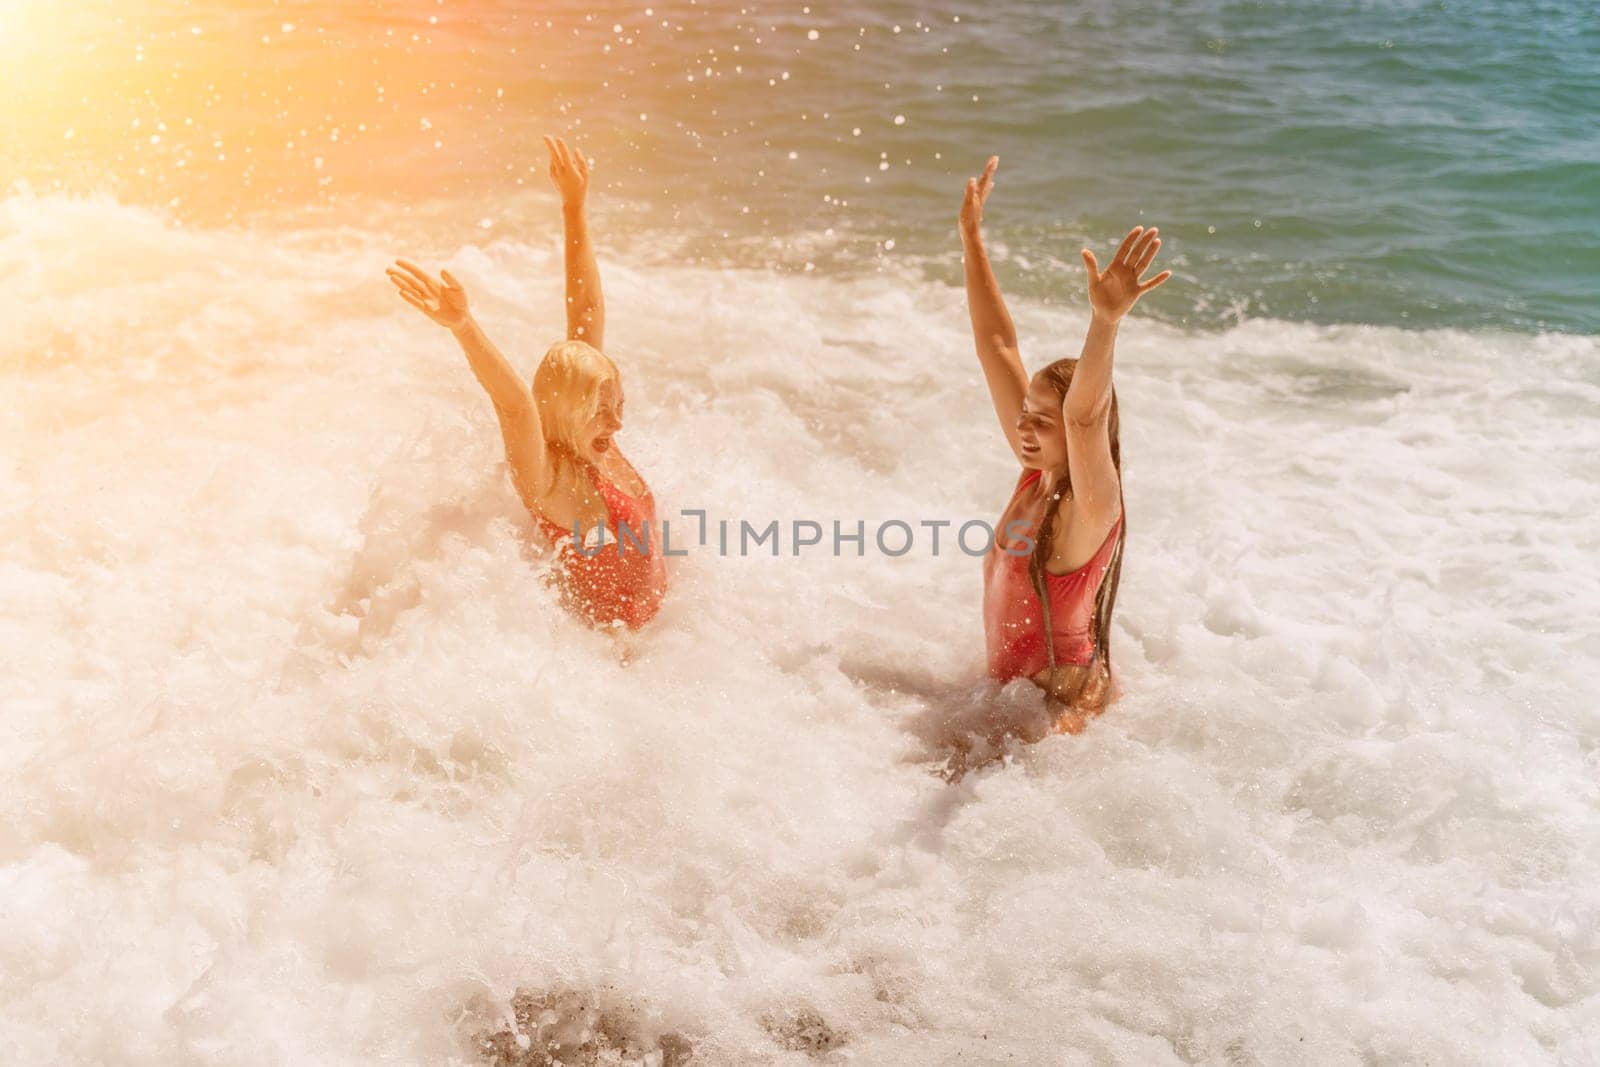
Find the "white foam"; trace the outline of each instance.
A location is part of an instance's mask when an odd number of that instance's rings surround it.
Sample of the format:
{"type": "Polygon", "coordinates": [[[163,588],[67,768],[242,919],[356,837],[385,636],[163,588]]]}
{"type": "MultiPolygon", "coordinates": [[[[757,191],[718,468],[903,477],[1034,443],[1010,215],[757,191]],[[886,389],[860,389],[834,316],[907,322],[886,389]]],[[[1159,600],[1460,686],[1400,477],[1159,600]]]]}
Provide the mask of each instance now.
{"type": "MultiPolygon", "coordinates": [[[[556,610],[502,468],[491,413],[449,337],[396,299],[381,271],[394,254],[453,266],[492,336],[526,370],[560,330],[558,250],[546,235],[501,231],[481,246],[398,248],[359,230],[285,236],[187,229],[115,203],[16,196],[0,204],[0,368],[7,400],[0,471],[0,758],[10,813],[0,832],[0,995],[7,1062],[445,1062],[470,1055],[457,1020],[477,996],[503,1007],[514,989],[575,990],[634,1011],[637,1034],[683,1033],[710,1062],[753,1062],[820,1020],[855,1062],[1575,1062],[1599,1057],[1600,799],[1595,792],[1597,350],[1594,340],[1250,322],[1224,333],[1190,334],[1135,318],[1118,350],[1130,534],[1114,644],[1126,697],[1080,737],[1053,738],[946,786],[923,727],[931,718],[1030,698],[982,684],[978,562],[961,556],[684,558],[661,620],[631,641],[631,660],[556,610]]],[[[885,272],[856,279],[651,267],[604,258],[612,353],[626,373],[629,424],[620,439],[663,503],[737,520],[994,518],[1013,471],[971,355],[960,292],[885,272]]],[[[1076,308],[1015,307],[1030,366],[1077,351],[1084,320],[1076,308]]]]}

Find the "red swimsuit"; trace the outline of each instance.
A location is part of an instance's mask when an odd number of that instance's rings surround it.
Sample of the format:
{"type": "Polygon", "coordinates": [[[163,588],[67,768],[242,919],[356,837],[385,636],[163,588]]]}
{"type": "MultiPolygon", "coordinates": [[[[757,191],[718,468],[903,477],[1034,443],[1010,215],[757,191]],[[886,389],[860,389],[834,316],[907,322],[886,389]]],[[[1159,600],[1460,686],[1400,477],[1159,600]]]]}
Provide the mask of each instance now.
{"type": "MultiPolygon", "coordinates": [[[[657,614],[668,582],[652,493],[646,488],[643,497],[633,497],[608,480],[590,463],[587,473],[606,504],[608,519],[603,548],[580,551],[572,542],[572,528],[564,528],[542,515],[536,520],[553,544],[561,545],[556,578],[565,602],[592,624],[606,626],[619,621],[634,630],[642,626],[657,614]]],[[[591,528],[582,531],[587,542],[596,532],[591,528]]]]}
{"type": "MultiPolygon", "coordinates": [[[[1042,606],[1029,575],[1030,554],[1014,555],[1008,553],[1003,531],[997,531],[995,542],[984,561],[984,617],[989,675],[1005,682],[1020,677],[1032,678],[1049,667],[1049,654],[1044,642],[1042,606]]],[[[1046,571],[1045,579],[1050,599],[1053,646],[1057,665],[1085,665],[1093,662],[1095,637],[1093,627],[1095,600],[1102,579],[1110,564],[1122,522],[1120,515],[1101,547],[1089,561],[1073,572],[1059,576],[1046,571]]],[[[1024,473],[1011,500],[1042,475],[1040,470],[1024,473]]]]}

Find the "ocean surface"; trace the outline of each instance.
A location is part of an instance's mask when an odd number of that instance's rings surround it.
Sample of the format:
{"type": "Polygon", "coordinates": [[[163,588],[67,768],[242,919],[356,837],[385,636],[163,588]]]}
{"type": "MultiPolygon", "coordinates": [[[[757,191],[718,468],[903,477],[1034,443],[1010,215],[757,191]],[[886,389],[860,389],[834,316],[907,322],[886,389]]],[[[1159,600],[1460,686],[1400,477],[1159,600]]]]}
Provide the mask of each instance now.
{"type": "Polygon", "coordinates": [[[1282,1064],[1584,1064],[1600,1056],[1600,283],[1600,24],[1582,3],[738,3],[0,3],[0,676],[0,1062],[47,1064],[1282,1064]],[[945,722],[1027,707],[1034,693],[983,681],[979,562],[956,551],[877,552],[874,527],[997,516],[1015,475],[970,349],[954,222],[964,181],[993,152],[1003,158],[986,225],[1030,367],[1077,351],[1086,324],[1079,247],[1106,252],[1133,223],[1159,225],[1173,278],[1123,326],[1117,366],[1129,533],[1113,645],[1124,697],[1082,736],[1050,738],[947,785],[945,722]],[[395,297],[382,269],[398,255],[460,276],[487,331],[526,374],[563,327],[558,213],[538,135],[564,132],[597,161],[591,209],[630,420],[619,439],[670,517],[867,525],[866,552],[689,552],[659,621],[622,642],[559,611],[504,469],[492,412],[450,338],[395,297]]]}

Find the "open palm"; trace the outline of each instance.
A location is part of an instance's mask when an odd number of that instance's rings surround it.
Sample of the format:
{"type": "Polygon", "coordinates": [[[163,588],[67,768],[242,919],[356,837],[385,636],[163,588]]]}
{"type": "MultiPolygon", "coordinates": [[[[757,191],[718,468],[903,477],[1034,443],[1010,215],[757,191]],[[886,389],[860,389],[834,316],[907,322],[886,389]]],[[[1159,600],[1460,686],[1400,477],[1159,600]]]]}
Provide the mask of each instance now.
{"type": "Polygon", "coordinates": [[[585,202],[590,176],[589,162],[586,157],[574,147],[570,147],[564,139],[546,135],[544,140],[550,156],[549,171],[552,180],[557,187],[565,204],[581,205],[585,202]]]}
{"type": "Polygon", "coordinates": [[[968,178],[962,206],[959,217],[959,223],[963,233],[976,235],[981,227],[983,208],[994,185],[994,176],[999,163],[999,156],[990,156],[980,178],[968,178]]]}
{"type": "Polygon", "coordinates": [[[1173,275],[1167,270],[1143,283],[1139,278],[1151,265],[1160,246],[1157,229],[1136,226],[1128,234],[1108,267],[1102,272],[1092,251],[1083,248],[1082,253],[1088,272],[1088,290],[1092,309],[1098,315],[1112,322],[1120,320],[1134,305],[1141,296],[1162,284],[1173,275]]]}
{"type": "Polygon", "coordinates": [[[448,270],[442,271],[440,279],[436,281],[414,263],[403,259],[395,261],[398,269],[391,267],[385,272],[398,290],[400,296],[435,322],[447,328],[454,329],[464,324],[468,316],[468,300],[465,290],[448,270]]]}

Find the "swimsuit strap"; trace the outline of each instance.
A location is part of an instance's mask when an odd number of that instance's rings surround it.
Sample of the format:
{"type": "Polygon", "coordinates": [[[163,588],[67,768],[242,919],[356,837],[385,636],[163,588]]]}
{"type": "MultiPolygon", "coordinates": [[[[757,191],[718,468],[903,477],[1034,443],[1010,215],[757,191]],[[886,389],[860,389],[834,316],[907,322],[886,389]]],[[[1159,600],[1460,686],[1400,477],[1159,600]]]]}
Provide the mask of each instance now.
{"type": "Polygon", "coordinates": [[[592,481],[603,493],[606,487],[629,499],[643,501],[651,496],[648,485],[640,478],[641,484],[645,486],[642,494],[636,496],[623,489],[619,484],[603,475],[595,464],[588,462],[587,464],[592,481]]]}
{"type": "MultiPolygon", "coordinates": [[[[605,505],[608,536],[619,535],[619,524],[626,524],[632,534],[643,536],[647,523],[653,525],[654,513],[653,501],[647,484],[642,496],[636,497],[602,474],[593,462],[585,460],[584,466],[594,489],[600,496],[605,505]]],[[[572,529],[562,527],[546,516],[540,515],[537,519],[553,537],[570,537],[572,529]]]]}
{"type": "MultiPolygon", "coordinates": [[[[607,514],[607,526],[614,529],[617,521],[611,493],[616,493],[626,496],[621,490],[602,476],[596,465],[585,459],[583,464],[592,486],[604,502],[607,514]]],[[[571,527],[563,527],[545,515],[538,515],[537,520],[544,526],[554,541],[563,538],[571,539],[571,527]]]]}
{"type": "MultiPolygon", "coordinates": [[[[1075,578],[1086,571],[1101,559],[1107,544],[1118,545],[1116,538],[1123,517],[1119,510],[1119,515],[1105,541],[1083,566],[1064,575],[1052,575],[1047,568],[1044,572],[1044,586],[1041,604],[1047,620],[1052,616],[1050,588],[1053,581],[1075,578]]],[[[1057,667],[1057,661],[1055,653],[1055,637],[1052,626],[1045,627],[1044,642],[1048,656],[1048,664],[1053,680],[1057,667]]],[[[1033,481],[1042,477],[1042,471],[1033,471],[1032,478],[1025,476],[1019,481],[1017,493],[1033,481]]],[[[1095,648],[1093,663],[1099,656],[1099,649],[1095,648]]]]}
{"type": "Polygon", "coordinates": [[[1106,555],[1107,549],[1114,545],[1122,523],[1122,517],[1120,513],[1102,544],[1090,558],[1078,568],[1063,574],[1055,574],[1046,570],[1046,580],[1062,580],[1075,577],[1087,570],[1106,555]]]}

